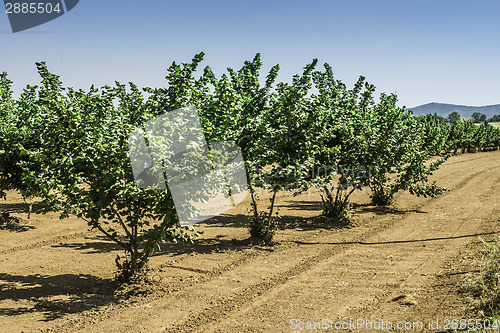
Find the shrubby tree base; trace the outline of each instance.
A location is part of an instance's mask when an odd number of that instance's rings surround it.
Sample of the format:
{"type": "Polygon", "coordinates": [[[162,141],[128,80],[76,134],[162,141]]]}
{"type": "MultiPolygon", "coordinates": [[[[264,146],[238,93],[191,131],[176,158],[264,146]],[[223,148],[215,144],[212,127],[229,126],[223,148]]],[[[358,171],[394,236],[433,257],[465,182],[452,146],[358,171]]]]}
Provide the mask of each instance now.
{"type": "Polygon", "coordinates": [[[326,186],[322,188],[321,200],[322,199],[321,206],[322,204],[323,215],[329,217],[333,218],[340,223],[347,224],[351,223],[351,206],[349,202],[349,196],[353,193],[354,189],[348,192],[338,187],[335,192],[335,197],[333,194],[333,188],[331,189],[326,186]]]}
{"type": "Polygon", "coordinates": [[[268,245],[272,242],[277,228],[277,224],[276,220],[272,217],[276,195],[275,190],[271,199],[271,205],[269,209],[269,213],[262,212],[258,212],[257,203],[255,199],[253,191],[251,193],[253,214],[249,218],[248,222],[248,226],[250,237],[253,242],[268,245]]]}
{"type": "Polygon", "coordinates": [[[271,219],[266,213],[262,213],[257,215],[258,217],[253,216],[249,216],[248,227],[251,239],[256,243],[267,245],[271,243],[274,237],[277,228],[277,224],[275,219],[271,217],[271,219]]]}
{"type": "Polygon", "coordinates": [[[394,194],[391,190],[390,188],[385,187],[375,187],[377,188],[372,188],[372,196],[371,194],[372,203],[379,206],[387,206],[392,204],[394,198],[394,194]]]}
{"type": "Polygon", "coordinates": [[[116,257],[115,262],[118,269],[118,274],[117,278],[119,282],[124,283],[140,284],[145,282],[147,278],[147,274],[146,274],[148,260],[150,255],[143,255],[142,258],[137,258],[137,256],[133,256],[128,254],[124,259],[119,256],[116,257]]]}

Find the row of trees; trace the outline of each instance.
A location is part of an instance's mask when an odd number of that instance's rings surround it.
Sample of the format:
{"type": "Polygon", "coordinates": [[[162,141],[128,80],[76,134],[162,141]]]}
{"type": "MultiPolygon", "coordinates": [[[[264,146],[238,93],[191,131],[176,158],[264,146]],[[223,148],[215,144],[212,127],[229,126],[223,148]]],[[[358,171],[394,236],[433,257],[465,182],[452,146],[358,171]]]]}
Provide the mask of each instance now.
{"type": "MultiPolygon", "coordinates": [[[[500,115],[495,115],[488,119],[486,115],[479,112],[474,112],[471,116],[470,120],[474,122],[475,123],[481,123],[486,121],[491,122],[500,122],[500,115]]],[[[439,118],[442,122],[446,122],[453,123],[462,119],[459,113],[455,111],[451,112],[447,117],[443,117],[435,115],[435,117],[439,118]]]]}
{"type": "Polygon", "coordinates": [[[433,142],[437,143],[436,154],[454,153],[461,152],[470,152],[496,150],[500,148],[500,129],[493,126],[486,122],[477,125],[472,120],[466,119],[460,119],[452,123],[448,123],[438,116],[433,115],[420,116],[415,118],[425,126],[425,136],[427,142],[433,142]]]}
{"type": "Polygon", "coordinates": [[[490,119],[487,120],[490,122],[500,122],[500,114],[492,116],[490,119]]]}
{"type": "MultiPolygon", "coordinates": [[[[138,186],[133,174],[128,153],[129,135],[146,122],[169,111],[194,105],[198,111],[207,142],[233,142],[239,146],[244,157],[251,202],[250,233],[254,239],[269,243],[275,231],[274,202],[278,191],[302,192],[312,188],[321,188],[323,213],[346,223],[350,216],[350,198],[354,191],[367,187],[371,188],[373,203],[389,205],[398,191],[404,190],[419,196],[436,196],[446,189],[428,181],[429,177],[449,155],[435,158],[436,154],[448,149],[454,137],[464,132],[453,125],[444,125],[432,118],[415,118],[397,105],[397,95],[381,94],[377,103],[374,97],[375,87],[361,76],[352,89],[334,77],[332,68],[327,64],[317,70],[317,59],[308,65],[288,83],[277,81],[279,66],[273,66],[262,81],[260,77],[262,63],[258,54],[238,70],[228,69],[228,73],[217,78],[208,65],[197,78],[195,73],[205,54],[199,53],[190,63],[174,64],[169,67],[166,88],[139,88],[132,83],[127,86],[116,82],[114,87],[91,88],[87,91],[64,88],[58,76],[50,73],[44,63],[36,63],[42,81],[40,86],[27,86],[19,98],[14,100],[10,81],[4,72],[0,77],[0,194],[4,196],[7,190],[17,190],[26,198],[40,197],[45,205],[45,211],[59,211],[62,217],[74,215],[86,220],[89,225],[124,248],[126,256],[117,261],[121,280],[130,282],[141,276],[149,257],[162,242],[190,241],[198,234],[192,226],[180,227],[170,188],[143,188],[138,186]],[[271,191],[271,202],[267,205],[258,200],[260,190],[271,191]]],[[[200,188],[194,199],[204,200],[208,193],[200,188]]],[[[487,139],[473,144],[491,144],[487,139]]],[[[490,129],[483,125],[488,138],[490,129]]]]}
{"type": "Polygon", "coordinates": [[[481,123],[486,121],[491,122],[500,122],[500,114],[498,115],[494,115],[490,118],[488,119],[486,115],[478,112],[474,112],[471,116],[471,118],[474,122],[475,123],[481,123]]]}

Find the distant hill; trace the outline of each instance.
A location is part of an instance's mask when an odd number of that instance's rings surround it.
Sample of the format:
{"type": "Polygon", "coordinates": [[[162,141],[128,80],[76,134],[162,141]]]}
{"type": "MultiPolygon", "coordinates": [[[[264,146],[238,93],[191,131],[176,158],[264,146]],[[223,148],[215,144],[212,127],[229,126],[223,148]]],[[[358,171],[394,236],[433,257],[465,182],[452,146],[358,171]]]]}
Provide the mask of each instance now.
{"type": "Polygon", "coordinates": [[[470,118],[474,112],[478,112],[484,114],[489,118],[490,118],[494,115],[500,114],[500,104],[484,106],[470,106],[449,104],[439,103],[430,103],[408,109],[412,111],[414,115],[437,114],[440,116],[447,117],[451,113],[455,111],[459,113],[462,118],[470,118]]]}

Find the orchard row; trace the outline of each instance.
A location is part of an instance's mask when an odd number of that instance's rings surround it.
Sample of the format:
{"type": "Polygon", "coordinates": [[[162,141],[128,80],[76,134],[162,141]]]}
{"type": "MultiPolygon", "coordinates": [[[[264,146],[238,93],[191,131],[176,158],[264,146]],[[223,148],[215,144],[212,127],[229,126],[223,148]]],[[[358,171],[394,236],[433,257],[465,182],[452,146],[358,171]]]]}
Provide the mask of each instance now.
{"type": "MultiPolygon", "coordinates": [[[[129,281],[140,278],[149,257],[162,241],[190,241],[197,233],[193,227],[180,227],[170,189],[140,188],[134,179],[129,156],[129,135],[148,121],[169,111],[190,106],[196,106],[207,142],[232,142],[240,147],[245,163],[251,199],[250,234],[257,241],[270,242],[275,231],[274,202],[277,192],[283,190],[301,192],[313,187],[322,190],[323,213],[347,224],[350,216],[350,197],[354,191],[369,187],[375,204],[389,205],[398,191],[407,191],[418,196],[436,196],[447,189],[428,181],[428,177],[449,157],[446,153],[461,149],[475,150],[497,149],[500,144],[500,131],[486,124],[477,126],[466,121],[444,124],[431,117],[415,117],[397,105],[397,95],[381,93],[377,101],[374,96],[375,88],[362,77],[350,89],[333,75],[332,69],[327,63],[319,70],[315,60],[294,77],[291,83],[277,82],[279,66],[273,66],[264,79],[260,77],[262,64],[258,55],[238,70],[228,69],[227,73],[218,78],[208,66],[195,76],[198,65],[204,59],[201,52],[190,63],[180,64],[173,63],[169,68],[165,88],[139,88],[133,83],[91,88],[87,91],[65,88],[57,75],[50,73],[44,63],[36,63],[42,80],[40,86],[27,86],[18,99],[14,98],[6,72],[0,76],[0,194],[5,195],[6,190],[17,190],[26,198],[42,198],[45,211],[59,211],[62,217],[76,215],[124,248],[127,256],[117,263],[122,281],[129,281]],[[258,188],[272,192],[271,205],[262,205],[256,198],[258,188]]],[[[202,188],[196,195],[202,201],[208,194],[202,188]]]]}

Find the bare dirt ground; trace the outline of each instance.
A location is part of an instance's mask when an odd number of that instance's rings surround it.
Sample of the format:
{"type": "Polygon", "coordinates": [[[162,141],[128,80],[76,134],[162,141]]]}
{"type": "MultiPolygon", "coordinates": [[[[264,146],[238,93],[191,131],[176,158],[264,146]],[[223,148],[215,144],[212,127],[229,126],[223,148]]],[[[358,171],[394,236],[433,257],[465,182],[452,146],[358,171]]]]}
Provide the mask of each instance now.
{"type": "Polygon", "coordinates": [[[369,205],[369,192],[358,192],[351,201],[355,204],[354,227],[346,228],[333,225],[320,216],[319,194],[311,193],[296,197],[283,193],[278,198],[281,227],[276,236],[276,244],[270,247],[248,246],[246,223],[247,205],[242,205],[201,225],[206,233],[193,244],[163,245],[162,251],[155,254],[150,263],[153,286],[138,288],[133,296],[123,297],[112,281],[115,271],[114,258],[123,252],[113,243],[88,230],[86,223],[75,218],[59,220],[57,214],[27,216],[27,207],[16,193],[9,193],[6,201],[0,202],[0,212],[8,212],[17,219],[0,225],[0,332],[292,332],[315,322],[324,324],[365,321],[365,325],[344,327],[338,331],[368,332],[377,330],[367,323],[393,323],[393,331],[443,331],[444,319],[475,318],[458,292],[458,285],[469,270],[462,254],[465,244],[480,237],[489,238],[500,231],[500,151],[454,156],[432,178],[452,190],[435,199],[416,198],[408,194],[399,194],[392,208],[380,208],[369,205]],[[439,320],[439,330],[430,329],[427,324],[439,320]],[[395,328],[400,323],[407,326],[402,329],[395,328]]]}

